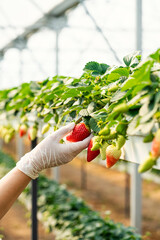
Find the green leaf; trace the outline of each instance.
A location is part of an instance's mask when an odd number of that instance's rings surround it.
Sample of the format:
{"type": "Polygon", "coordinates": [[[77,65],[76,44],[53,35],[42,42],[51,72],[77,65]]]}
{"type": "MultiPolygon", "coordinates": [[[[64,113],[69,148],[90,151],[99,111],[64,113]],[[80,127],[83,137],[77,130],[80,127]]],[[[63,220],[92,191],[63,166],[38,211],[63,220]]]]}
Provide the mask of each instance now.
{"type": "Polygon", "coordinates": [[[156,52],[150,55],[151,58],[156,61],[160,63],[160,47],[156,52]]]}
{"type": "Polygon", "coordinates": [[[85,66],[83,70],[86,71],[90,71],[93,73],[91,74],[97,76],[99,75],[103,75],[109,67],[109,65],[105,64],[104,63],[100,64],[94,61],[90,61],[92,62],[88,62],[85,66]]]}
{"type": "Polygon", "coordinates": [[[119,79],[120,78],[120,74],[116,73],[112,73],[108,75],[107,81],[109,82],[113,82],[119,79]]]}
{"type": "Polygon", "coordinates": [[[96,120],[93,118],[92,117],[89,121],[90,128],[95,132],[99,132],[100,130],[100,129],[97,124],[96,120]]]}
{"type": "Polygon", "coordinates": [[[54,99],[54,94],[52,93],[49,94],[44,97],[44,102],[47,103],[51,100],[54,99]]]}
{"type": "Polygon", "coordinates": [[[41,89],[40,85],[36,82],[35,81],[31,81],[33,82],[30,82],[30,87],[31,91],[36,91],[41,89]]]}
{"type": "Polygon", "coordinates": [[[117,73],[121,76],[125,76],[128,77],[129,75],[129,69],[128,68],[120,67],[118,68],[117,68],[111,72],[113,73],[117,73]]]}
{"type": "Polygon", "coordinates": [[[53,116],[54,115],[50,113],[48,114],[47,115],[44,119],[44,121],[45,123],[49,121],[53,116]]]}
{"type": "Polygon", "coordinates": [[[95,111],[96,105],[94,102],[91,102],[88,106],[87,110],[89,114],[95,111]]]}
{"type": "Polygon", "coordinates": [[[85,71],[88,70],[95,71],[99,71],[99,63],[98,63],[94,61],[90,61],[92,62],[88,62],[85,66],[83,70],[85,71]]]}
{"type": "Polygon", "coordinates": [[[72,97],[77,97],[80,92],[81,91],[79,91],[75,88],[71,88],[67,90],[62,94],[61,99],[66,99],[71,97],[74,98],[72,97]]]}
{"type": "Polygon", "coordinates": [[[113,95],[110,101],[111,102],[115,102],[119,100],[123,99],[126,94],[126,92],[118,91],[114,94],[113,95]]]}
{"type": "Polygon", "coordinates": [[[123,60],[127,67],[129,67],[132,63],[133,65],[133,61],[135,60],[135,58],[140,56],[139,53],[141,52],[137,51],[124,57],[123,60]]]}
{"type": "Polygon", "coordinates": [[[124,136],[126,135],[127,127],[128,127],[128,123],[125,119],[124,121],[122,121],[118,124],[116,128],[116,132],[124,136]]]}
{"type": "Polygon", "coordinates": [[[128,79],[129,80],[126,80],[122,88],[120,89],[123,91],[130,89],[130,88],[139,86],[142,87],[139,85],[143,85],[143,87],[147,85],[151,85],[150,74],[151,67],[153,66],[153,61],[149,60],[147,61],[142,65],[138,68],[136,70],[128,79]]]}

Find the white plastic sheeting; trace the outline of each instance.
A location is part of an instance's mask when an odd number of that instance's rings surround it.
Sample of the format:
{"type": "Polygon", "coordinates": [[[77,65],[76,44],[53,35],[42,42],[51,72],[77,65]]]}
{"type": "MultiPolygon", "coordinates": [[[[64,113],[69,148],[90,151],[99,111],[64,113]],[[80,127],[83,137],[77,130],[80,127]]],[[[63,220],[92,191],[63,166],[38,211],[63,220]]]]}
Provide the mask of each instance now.
{"type": "MultiPolygon", "coordinates": [[[[119,64],[111,50],[111,46],[116,53],[119,59],[122,61],[123,56],[135,50],[136,46],[135,28],[136,8],[136,0],[128,0],[85,0],[84,3],[88,13],[82,4],[81,4],[66,13],[67,19],[66,23],[59,33],[59,74],[64,75],[69,75],[77,77],[82,74],[82,70],[86,62],[94,60],[95,61],[107,63],[111,65],[115,64],[119,64]],[[105,40],[101,32],[97,30],[95,23],[102,31],[109,44],[105,40]]],[[[23,82],[34,80],[42,80],[48,77],[53,77],[56,73],[56,48],[56,32],[47,26],[34,35],[28,40],[26,48],[20,52],[18,49],[13,48],[8,50],[4,55],[3,61],[0,62],[0,88],[7,88],[23,82]]],[[[23,0],[25,1],[16,0],[12,1],[8,0],[0,0],[0,49],[4,47],[10,40],[22,32],[24,28],[30,25],[42,17],[42,15],[61,2],[63,0],[45,0],[23,0]]],[[[159,12],[160,6],[160,1],[156,0],[144,0],[142,14],[143,23],[142,44],[144,57],[158,48],[160,41],[160,16],[159,12]]]]}

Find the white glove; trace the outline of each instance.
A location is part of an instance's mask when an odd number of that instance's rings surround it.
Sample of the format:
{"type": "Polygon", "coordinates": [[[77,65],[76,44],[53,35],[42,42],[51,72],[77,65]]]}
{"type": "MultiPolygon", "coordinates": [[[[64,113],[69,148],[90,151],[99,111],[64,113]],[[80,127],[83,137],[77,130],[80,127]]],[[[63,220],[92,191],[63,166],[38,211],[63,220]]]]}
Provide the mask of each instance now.
{"type": "Polygon", "coordinates": [[[63,144],[59,143],[62,138],[70,132],[72,131],[75,125],[76,124],[72,123],[62,128],[61,128],[48,136],[42,141],[30,152],[24,155],[17,164],[17,168],[24,173],[33,179],[37,178],[39,174],[39,172],[47,168],[58,166],[69,162],[74,158],[84,149],[89,145],[90,140],[92,136],[91,135],[82,141],[77,142],[75,143],[71,143],[63,144]]]}

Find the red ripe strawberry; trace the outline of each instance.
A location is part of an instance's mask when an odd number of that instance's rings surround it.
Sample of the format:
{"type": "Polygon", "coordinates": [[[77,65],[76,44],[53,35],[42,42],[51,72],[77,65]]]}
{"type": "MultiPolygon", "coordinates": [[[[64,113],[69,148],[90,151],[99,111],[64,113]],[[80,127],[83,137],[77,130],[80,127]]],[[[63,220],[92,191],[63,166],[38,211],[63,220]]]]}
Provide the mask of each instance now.
{"type": "Polygon", "coordinates": [[[87,161],[90,162],[91,161],[95,158],[100,154],[100,150],[91,151],[91,149],[93,146],[93,138],[92,138],[89,144],[87,151],[87,161]]]}
{"type": "Polygon", "coordinates": [[[19,128],[19,136],[22,137],[26,134],[27,130],[28,129],[26,124],[22,124],[19,128]]]}
{"type": "Polygon", "coordinates": [[[106,166],[107,168],[111,168],[119,159],[121,155],[121,150],[118,150],[115,146],[111,145],[109,145],[106,150],[106,166]]]}
{"type": "Polygon", "coordinates": [[[90,135],[90,131],[89,127],[86,126],[85,123],[77,123],[79,124],[75,125],[74,129],[66,136],[66,140],[70,142],[75,142],[84,140],[84,139],[90,135]]]}
{"type": "Polygon", "coordinates": [[[151,150],[151,154],[154,158],[158,158],[160,155],[160,128],[156,133],[152,143],[151,150]]]}

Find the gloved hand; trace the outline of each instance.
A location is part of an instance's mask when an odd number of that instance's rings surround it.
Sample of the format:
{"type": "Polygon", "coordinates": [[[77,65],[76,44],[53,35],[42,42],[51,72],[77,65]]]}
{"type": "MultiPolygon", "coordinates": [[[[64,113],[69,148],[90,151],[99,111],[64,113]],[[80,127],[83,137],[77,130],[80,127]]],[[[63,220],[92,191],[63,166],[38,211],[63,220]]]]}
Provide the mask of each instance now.
{"type": "Polygon", "coordinates": [[[91,135],[82,141],[77,142],[75,143],[71,143],[63,144],[59,143],[62,138],[70,132],[72,131],[75,125],[76,124],[72,123],[68,125],[64,127],[63,127],[49,135],[42,141],[30,152],[24,155],[17,163],[17,168],[24,173],[33,179],[37,178],[39,174],[39,172],[47,168],[58,166],[69,162],[74,158],[84,149],[89,145],[90,140],[92,136],[91,135]]]}

